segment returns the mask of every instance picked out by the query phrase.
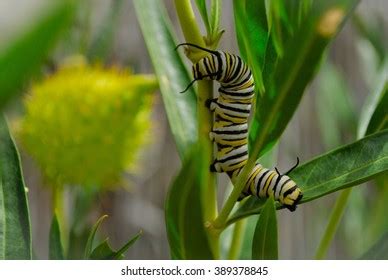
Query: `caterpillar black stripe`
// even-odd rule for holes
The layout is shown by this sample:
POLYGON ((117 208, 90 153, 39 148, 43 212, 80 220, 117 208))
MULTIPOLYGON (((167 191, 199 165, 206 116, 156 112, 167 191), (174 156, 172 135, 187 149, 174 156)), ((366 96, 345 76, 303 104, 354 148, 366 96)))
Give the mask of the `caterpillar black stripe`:
MULTIPOLYGON (((218 98, 213 99, 206 101, 206 105, 214 114, 215 118, 210 138, 217 146, 216 158, 210 168, 214 172, 226 172, 233 182, 246 164, 248 159, 248 121, 254 96, 254 80, 250 69, 243 61, 240 57, 226 52, 210 50, 190 43, 184 43, 177 46, 191 46, 209 53, 209 55, 201 59, 193 65, 192 70, 194 78, 192 82, 188 85, 184 92, 197 80, 215 80, 219 82, 220 86, 218 90, 219 94, 218 98)), ((275 167, 276 171, 265 168, 257 163, 251 171, 241 196, 241 198, 252 195, 262 198, 272 196, 285 207, 294 212, 297 204, 303 196, 301 191, 296 184, 287 175, 295 166, 285 174, 280 174, 275 167)))

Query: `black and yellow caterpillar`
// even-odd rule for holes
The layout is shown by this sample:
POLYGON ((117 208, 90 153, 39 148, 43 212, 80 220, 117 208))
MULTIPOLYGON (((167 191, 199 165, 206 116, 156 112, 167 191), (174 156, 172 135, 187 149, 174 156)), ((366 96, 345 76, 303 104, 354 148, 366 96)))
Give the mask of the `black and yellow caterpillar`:
MULTIPOLYGON (((219 94, 218 98, 207 100, 206 105, 214 114, 215 118, 213 126, 209 136, 211 140, 215 142, 217 147, 216 157, 209 169, 214 172, 226 172, 233 181, 238 176, 242 169, 246 165, 248 158, 248 121, 254 96, 254 92, 255 86, 253 76, 250 69, 239 56, 220 51, 211 50, 189 43, 184 43, 177 46, 191 46, 209 53, 209 55, 201 59, 192 66, 192 70, 194 79, 183 92, 185 92, 195 81, 204 79, 217 81, 221 84, 218 90, 219 94)), ((263 198, 273 195, 274 199, 278 201, 285 207, 294 212, 297 204, 303 196, 301 191, 294 182, 286 175, 296 167, 295 166, 285 174, 280 174, 275 167, 275 171, 265 168, 257 163, 250 173, 241 197, 252 195, 263 198)))

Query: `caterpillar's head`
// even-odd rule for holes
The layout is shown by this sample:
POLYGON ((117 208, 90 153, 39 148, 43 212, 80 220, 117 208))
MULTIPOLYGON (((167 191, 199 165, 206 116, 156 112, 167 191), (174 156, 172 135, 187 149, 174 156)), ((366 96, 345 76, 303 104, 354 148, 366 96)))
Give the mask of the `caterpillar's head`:
POLYGON ((285 174, 281 174, 275 166, 276 171, 279 176, 279 183, 281 188, 280 191, 279 198, 279 202, 284 206, 291 211, 295 211, 297 205, 300 200, 302 199, 303 195, 302 191, 300 189, 297 185, 288 175, 290 173, 299 165, 299 159, 297 156, 297 161, 295 165, 286 172, 285 174))
POLYGON ((303 194, 299 187, 297 186, 295 182, 290 179, 287 175, 282 175, 282 177, 284 177, 281 181, 285 180, 287 182, 284 186, 281 192, 280 201, 285 207, 291 211, 295 211, 296 207, 298 203, 302 198, 303 194))
POLYGON ((221 74, 218 68, 220 56, 220 52, 212 50, 190 43, 180 43, 175 49, 179 48, 181 46, 189 46, 209 53, 209 55, 201 59, 196 63, 193 66, 192 70, 194 78, 186 88, 185 90, 181 91, 181 94, 185 92, 193 85, 195 81, 199 80, 208 79, 208 80, 215 79, 221 74))

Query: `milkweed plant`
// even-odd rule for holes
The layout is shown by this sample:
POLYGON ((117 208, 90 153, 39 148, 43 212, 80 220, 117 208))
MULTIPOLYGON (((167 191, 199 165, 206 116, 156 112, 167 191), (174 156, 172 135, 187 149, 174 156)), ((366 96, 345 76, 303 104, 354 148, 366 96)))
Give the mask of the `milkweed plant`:
MULTIPOLYGON (((242 63, 247 67, 238 78, 243 87, 231 89, 232 94, 246 94, 243 89, 254 89, 249 101, 226 102, 232 109, 223 107, 214 87, 227 91, 228 84, 209 69, 233 70, 238 60, 230 58, 216 62, 217 55, 210 59, 224 38, 234 36, 221 25, 222 0, 174 0, 179 27, 172 26, 162 0, 133 0, 135 11, 154 70, 154 75, 139 74, 94 62, 106 54, 114 29, 112 22, 123 1, 116 1, 103 33, 82 56, 72 57, 48 74, 32 79, 41 69, 54 42, 66 34, 75 18, 78 5, 73 1, 61 0, 18 37, 0 51, 0 106, 3 111, 9 99, 27 88, 23 103, 26 111, 17 123, 15 133, 19 143, 39 166, 53 194, 53 218, 49 235, 49 258, 121 259, 133 243, 142 235, 140 231, 118 250, 112 249, 107 239, 97 244, 97 231, 106 215, 102 216, 83 236, 81 252, 74 252, 74 240, 81 239, 64 214, 63 193, 64 188, 98 190, 121 184, 121 173, 138 165, 137 153, 147 144, 154 91, 159 88, 170 129, 182 164, 171 182, 164 205, 166 229, 171 259, 279 259, 278 232, 287 230, 277 220, 278 211, 296 210, 288 215, 300 215, 300 205, 313 202, 334 192, 339 193, 316 251, 306 258, 325 259, 355 186, 373 180, 385 191, 388 167, 387 78, 387 65, 384 43, 377 32, 353 13, 359 0, 296 1, 234 0, 232 10, 237 43, 242 63), (331 126, 323 138, 330 144, 326 152, 313 158, 303 158, 288 172, 272 168, 276 163, 270 156, 277 151, 277 144, 298 108, 302 98, 321 66, 325 82, 319 90, 321 102, 337 101, 332 114, 318 111, 320 126, 330 123, 331 118, 345 118, 357 124, 351 141, 345 145, 331 136, 332 130, 340 131, 340 127, 331 126), (377 59, 370 97, 365 101, 361 116, 354 116, 347 107, 346 97, 329 86, 340 81, 327 59, 326 52, 346 23, 351 21, 359 31, 360 36, 371 44, 377 59), (209 133, 216 127, 226 130, 225 126, 232 127, 235 134, 244 135, 238 144, 213 143, 209 133), (237 158, 241 164, 230 177, 227 189, 214 171, 224 173, 235 164, 237 158), (249 109, 244 132, 236 131, 241 113, 237 108, 249 109), (210 167, 216 158, 220 163, 229 154, 234 155, 218 166, 210 167), (245 72, 253 82, 247 83, 245 72), (226 115, 238 111, 237 117, 226 115), (204 70, 209 79, 202 79, 204 70)), ((3 183, 0 187, 1 214, 0 227, 0 259, 29 259, 33 258, 31 230, 27 200, 28 188, 24 182, 17 148, 9 131, 6 118, 2 117, 0 124, 0 175, 3 183)), ((381 250, 388 241, 386 228, 379 232, 382 237, 359 258, 388 259, 387 251, 381 250)), ((236 141, 226 136, 221 141, 236 141)))

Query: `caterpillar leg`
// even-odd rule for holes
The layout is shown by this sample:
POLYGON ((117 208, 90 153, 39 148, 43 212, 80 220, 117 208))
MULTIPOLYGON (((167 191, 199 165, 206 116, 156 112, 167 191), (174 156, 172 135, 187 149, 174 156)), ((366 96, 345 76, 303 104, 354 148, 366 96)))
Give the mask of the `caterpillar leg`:
POLYGON ((210 133, 209 131, 209 138, 213 143, 215 140, 215 134, 212 130, 210 133))
POLYGON ((216 107, 217 102, 217 98, 212 98, 214 99, 207 99, 205 102, 205 106, 211 110, 212 111, 214 111, 216 107))
POLYGON ((220 173, 224 172, 221 167, 220 163, 216 160, 210 165, 210 171, 212 172, 216 172, 220 173))

